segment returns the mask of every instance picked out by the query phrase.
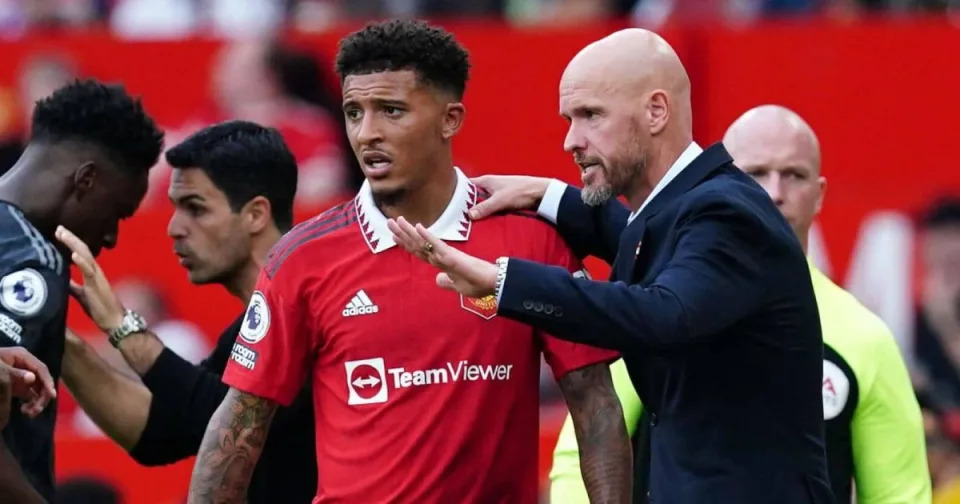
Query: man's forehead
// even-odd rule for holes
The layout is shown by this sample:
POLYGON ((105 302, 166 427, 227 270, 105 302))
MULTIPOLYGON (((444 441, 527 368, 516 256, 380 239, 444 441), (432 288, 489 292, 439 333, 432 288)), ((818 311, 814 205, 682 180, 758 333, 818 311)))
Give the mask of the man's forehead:
POLYGON ((612 103, 625 98, 621 88, 614 80, 608 78, 595 76, 586 76, 582 78, 561 79, 559 91, 561 108, 574 108, 588 106, 595 106, 612 103))
POLYGON ((796 135, 781 135, 774 131, 759 131, 749 137, 743 138, 738 138, 730 150, 736 164, 745 169, 750 167, 761 166, 771 169, 800 168, 817 170, 817 158, 815 153, 806 142, 799 141, 796 135))
POLYGON ((208 197, 220 192, 202 169, 196 168, 178 169, 176 168, 171 171, 171 182, 169 188, 169 194, 171 198, 177 198, 192 194, 208 197))
POLYGON ((946 225, 924 230, 922 236, 927 245, 935 247, 951 246, 956 247, 960 247, 960 223, 953 225, 946 225))
POLYGON ((401 70, 397 71, 389 71, 361 74, 348 75, 344 80, 343 89, 344 100, 353 97, 361 97, 372 95, 395 93, 399 91, 412 91, 420 86, 415 72, 411 70, 401 70))

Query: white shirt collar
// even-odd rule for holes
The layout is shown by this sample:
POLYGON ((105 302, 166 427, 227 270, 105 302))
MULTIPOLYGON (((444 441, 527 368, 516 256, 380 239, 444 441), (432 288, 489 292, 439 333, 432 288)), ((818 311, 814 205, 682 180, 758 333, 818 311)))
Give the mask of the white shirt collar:
POLYGON ((692 142, 682 153, 657 184, 639 208, 635 211, 631 213, 628 219, 628 223, 632 222, 657 194, 663 190, 670 182, 678 176, 680 172, 690 164, 704 151, 696 142, 692 142))
MULTIPOLYGON (((454 167, 457 178, 457 184, 452 197, 446 208, 437 221, 427 229, 444 241, 467 241, 473 223, 466 213, 477 203, 477 189, 458 167, 454 167)), ((371 188, 369 182, 365 181, 355 199, 357 217, 366 242, 373 253, 379 253, 389 249, 396 245, 392 233, 387 226, 387 217, 383 215, 374 202, 371 188)))

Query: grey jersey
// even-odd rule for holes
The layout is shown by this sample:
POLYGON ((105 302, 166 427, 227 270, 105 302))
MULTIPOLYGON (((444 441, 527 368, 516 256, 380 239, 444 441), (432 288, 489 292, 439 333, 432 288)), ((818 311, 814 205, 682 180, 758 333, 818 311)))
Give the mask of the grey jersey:
MULTIPOLYGON (((46 364, 55 380, 59 379, 64 346, 67 300, 69 289, 69 266, 56 248, 29 222, 18 208, 0 200, 0 346, 22 346, 46 364)), ((4 441, 30 482, 48 500, 52 499, 54 483, 54 433, 57 405, 55 401, 37 418, 31 419, 21 414, 19 402, 14 400, 10 422, 3 432, 4 441)))

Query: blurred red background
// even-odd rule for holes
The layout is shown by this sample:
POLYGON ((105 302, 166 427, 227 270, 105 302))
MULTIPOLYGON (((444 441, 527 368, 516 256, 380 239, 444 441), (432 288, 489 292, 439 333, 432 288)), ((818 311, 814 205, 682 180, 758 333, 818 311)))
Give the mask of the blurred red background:
MULTIPOLYGON (((949 153, 960 143, 960 129, 952 121, 960 115, 960 64, 960 31, 945 20, 927 20, 862 22, 851 26, 836 21, 768 23, 746 27, 673 28, 662 32, 684 60, 694 84, 695 139, 703 146, 719 140, 730 121, 752 106, 774 102, 790 107, 806 118, 820 137, 829 190, 820 222, 834 278, 844 279, 861 225, 872 213, 890 211, 908 216, 937 195, 960 188, 960 175, 949 153)), ((576 183, 579 173, 561 147, 566 124, 557 116, 557 81, 567 61, 586 44, 623 26, 617 23, 570 28, 516 28, 494 23, 446 23, 472 53, 473 70, 466 97, 467 123, 455 146, 458 163, 469 173, 524 173, 553 176, 576 183)), ((53 51, 73 55, 84 74, 124 82, 128 89, 143 96, 146 107, 162 124, 177 124, 208 100, 211 62, 221 42, 201 39, 172 42, 117 42, 108 35, 94 32, 76 35, 37 35, 13 42, 0 42, 0 86, 13 86, 22 60, 38 52, 53 51)), ((212 337, 243 308, 219 287, 191 287, 178 265, 165 231, 170 207, 161 205, 144 211, 121 225, 120 247, 103 255, 101 263, 113 279, 132 273, 156 283, 171 299, 176 317, 193 321, 212 337)), ((65 429, 58 444, 57 467, 59 474, 95 473, 123 487, 130 503, 174 502, 185 494, 192 461, 161 469, 139 468, 108 441, 78 439, 65 429)), ((354 26, 319 35, 290 37, 331 62, 338 39, 354 26)), ((542 438, 543 470, 547 471, 560 416, 545 417, 542 438)), ((93 329, 74 304, 69 319, 72 326, 81 330, 93 329)), ((591 262, 594 276, 604 276, 607 268, 591 262)), ((299 209, 300 219, 316 209, 299 209)), ((910 263, 890 267, 911 268, 910 263)))

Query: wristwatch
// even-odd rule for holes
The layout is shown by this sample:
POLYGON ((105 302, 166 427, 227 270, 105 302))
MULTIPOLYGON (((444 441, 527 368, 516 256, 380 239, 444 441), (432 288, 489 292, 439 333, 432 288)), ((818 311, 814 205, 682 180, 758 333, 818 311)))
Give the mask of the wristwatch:
POLYGON ((124 315, 122 319, 121 324, 118 328, 113 329, 108 332, 110 343, 116 348, 123 339, 132 334, 145 331, 147 328, 147 323, 143 317, 137 313, 129 309, 125 309, 124 315))

